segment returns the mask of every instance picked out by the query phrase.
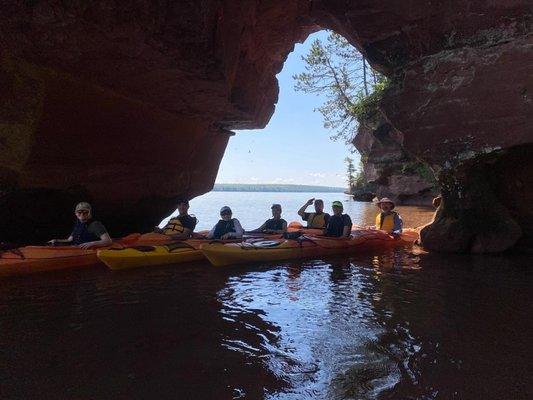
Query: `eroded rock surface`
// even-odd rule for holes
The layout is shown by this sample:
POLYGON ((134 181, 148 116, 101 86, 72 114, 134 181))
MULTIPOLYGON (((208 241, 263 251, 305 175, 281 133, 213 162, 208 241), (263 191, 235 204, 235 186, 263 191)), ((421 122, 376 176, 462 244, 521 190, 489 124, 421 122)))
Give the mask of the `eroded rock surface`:
POLYGON ((376 115, 372 120, 360 121, 358 129, 353 141, 355 147, 361 155, 363 167, 363 174, 366 182, 365 189, 371 193, 365 200, 370 200, 374 197, 387 197, 393 199, 397 204, 406 205, 431 205, 434 197, 438 195, 437 183, 433 171, 426 165, 407 154, 403 148, 403 135, 398 131, 380 115, 376 115))
MULTIPOLYGON (((194 197, 211 189, 231 129, 264 127, 274 111, 278 90, 276 77, 295 42, 304 40, 308 34, 322 28, 333 29, 344 35, 368 57, 372 64, 394 80, 395 87, 384 100, 381 108, 388 122, 403 136, 404 150, 437 170, 444 186, 455 176, 463 183, 443 191, 443 208, 471 232, 473 222, 465 220, 457 188, 471 185, 469 162, 490 153, 506 154, 505 150, 532 143, 532 3, 526 0, 499 2, 481 0, 436 2, 421 1, 259 0, 242 1, 220 0, 160 2, 111 0, 87 2, 25 1, 4 1, 0 18, 0 195, 1 240, 39 240, 60 234, 74 202, 85 199, 93 202, 97 213, 115 236, 137 229, 147 229, 172 211, 176 196, 194 197)), ((451 250, 426 236, 424 242, 434 250, 481 251, 490 247, 475 242, 467 235, 451 250)), ((435 232, 454 232, 437 226, 449 225, 454 221, 444 213, 443 221, 434 223, 435 232)), ((517 221, 508 203, 495 212, 517 221)), ((478 211, 487 206, 482 200, 473 206, 478 211)), ((489 185, 497 195, 508 190, 489 185)), ((499 250, 514 245, 510 239, 499 250)), ((522 239, 530 232, 523 229, 519 235, 522 239)))

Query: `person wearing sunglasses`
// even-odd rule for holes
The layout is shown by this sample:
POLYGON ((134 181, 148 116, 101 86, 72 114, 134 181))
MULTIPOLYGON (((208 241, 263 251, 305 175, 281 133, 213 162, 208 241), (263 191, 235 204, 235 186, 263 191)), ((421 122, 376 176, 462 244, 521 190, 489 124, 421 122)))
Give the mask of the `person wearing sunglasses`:
POLYGON ((86 202, 81 202, 75 206, 75 213, 77 220, 71 234, 68 239, 62 240, 58 239, 54 239, 48 242, 50 245, 75 245, 81 248, 87 249, 91 248, 102 247, 111 245, 112 241, 106 229, 101 222, 92 219, 92 208, 90 204, 86 202))
POLYGON ((212 239, 223 240, 233 238, 242 238, 244 231, 240 223, 237 218, 232 218, 232 212, 229 206, 225 206, 221 208, 220 213, 221 218, 208 234, 206 238, 212 239))

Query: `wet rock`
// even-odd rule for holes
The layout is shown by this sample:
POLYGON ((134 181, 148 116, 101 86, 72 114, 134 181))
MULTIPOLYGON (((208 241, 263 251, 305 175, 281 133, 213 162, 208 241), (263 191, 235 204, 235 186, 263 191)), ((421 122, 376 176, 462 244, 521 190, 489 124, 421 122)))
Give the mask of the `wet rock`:
MULTIPOLYGON (((318 0, 182 1, 155 3, 146 1, 66 2, 44 1, 11 1, 3 4, 0 19, 0 199, 1 235, 16 239, 35 240, 58 234, 77 200, 91 200, 115 236, 153 225, 172 211, 174 198, 196 196, 211 189, 231 129, 263 128, 273 114, 278 94, 276 77, 293 45, 321 27, 336 30, 358 47, 374 66, 394 80, 394 89, 384 98, 380 109, 395 135, 401 135, 403 150, 444 176, 468 170, 468 160, 533 142, 531 118, 533 85, 530 64, 532 46, 530 1, 518 0, 508 2, 454 1, 440 4, 418 1, 351 2, 318 0), (33 229, 36 214, 48 215, 41 229, 33 229)), ((460 195, 457 187, 445 191, 443 208, 469 233, 477 229, 453 199, 460 195)), ((382 163, 395 163, 400 154, 383 147, 382 163)), ((436 220, 434 230, 446 233, 452 219, 444 223, 436 220)), ((501 199, 502 206, 512 217, 519 210, 501 199)), ((397 185, 418 189, 418 182, 403 182, 396 177, 397 185)), ((495 194, 507 193, 503 185, 490 186, 495 194)), ((479 249, 493 246, 480 239, 479 249)), ((530 230, 522 228, 523 237, 530 237, 530 230)), ((440 250, 437 240, 430 248, 440 250)), ((456 248, 472 248, 463 243, 456 248)))
POLYGON ((425 249, 450 252, 491 253, 503 252, 517 246, 524 250, 533 250, 531 239, 533 216, 531 208, 533 177, 531 173, 532 161, 530 155, 533 149, 531 145, 517 147, 489 155, 481 156, 458 169, 440 177, 444 183, 441 203, 435 215, 434 221, 422 229, 420 234, 422 243, 425 249))
POLYGON ((352 191, 353 199, 356 201, 367 202, 371 202, 375 196, 375 193, 372 191, 370 191, 362 189, 355 189, 352 191))

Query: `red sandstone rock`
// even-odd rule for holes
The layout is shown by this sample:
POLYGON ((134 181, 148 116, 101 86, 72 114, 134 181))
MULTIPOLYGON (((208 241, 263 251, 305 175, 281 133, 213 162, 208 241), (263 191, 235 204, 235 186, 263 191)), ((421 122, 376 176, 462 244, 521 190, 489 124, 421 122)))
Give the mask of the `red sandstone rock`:
MULTIPOLYGON (((382 110, 400 134, 408 151, 442 170, 443 181, 467 159, 476 159, 480 154, 532 143, 531 2, 524 0, 497 2, 484 0, 435 2, 416 0, 401 2, 394 0, 348 2, 339 0, 256 0, 244 1, 220 0, 163 2, 103 0, 90 2, 20 1, 3 2, 0 20, 0 218, 3 228, 1 239, 44 238, 65 227, 59 222, 71 203, 82 198, 92 200, 115 235, 134 229, 146 229, 172 210, 175 196, 194 196, 211 189, 227 140, 227 129, 264 127, 274 111, 278 90, 275 76, 295 43, 321 27, 338 30, 370 58, 373 65, 392 76, 403 77, 400 88, 385 99, 382 110), (28 232, 36 214, 44 216, 32 234, 28 232)), ((455 198, 466 189, 458 186, 445 189, 443 197, 455 198)))
POLYGON ((403 148, 403 135, 392 127, 381 115, 375 115, 372 121, 361 121, 358 128, 357 133, 353 140, 354 145, 361 155, 363 161, 363 172, 365 180, 375 196, 379 198, 386 197, 393 199, 397 204, 410 205, 430 205, 436 194, 436 182, 429 169, 407 154, 403 148), (427 172, 428 177, 423 177, 421 172, 427 172))

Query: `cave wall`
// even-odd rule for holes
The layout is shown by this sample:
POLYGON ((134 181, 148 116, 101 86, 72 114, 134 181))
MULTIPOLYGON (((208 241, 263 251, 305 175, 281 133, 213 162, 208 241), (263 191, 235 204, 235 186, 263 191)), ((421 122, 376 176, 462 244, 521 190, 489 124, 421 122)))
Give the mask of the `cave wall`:
MULTIPOLYGON (((0 25, 0 216, 3 222, 0 240, 41 240, 64 229, 74 201, 89 199, 114 236, 138 229, 147 229, 173 210, 175 197, 193 197, 211 189, 231 129, 264 128, 274 111, 279 88, 275 77, 294 44, 320 28, 333 29, 347 37, 378 69, 394 80, 394 87, 380 105, 385 118, 403 137, 404 149, 439 172, 443 185, 473 158, 532 142, 531 2, 524 0, 498 2, 481 0, 433 2, 428 1, 254 0, 239 2, 229 0, 131 1, 114 0, 61 2, 50 0, 14 1, 3 2, 0 25)), ((438 250, 438 243, 428 245, 438 250)))
POLYGON ((0 21, 0 181, 0 241, 40 241, 69 232, 72 222, 72 210, 75 203, 84 199, 92 202, 97 217, 103 220, 113 236, 151 228, 174 210, 176 198, 191 198, 211 190, 232 128, 263 128, 274 112, 278 91, 276 77, 295 42, 302 40, 318 26, 303 20, 302 1, 288 4, 282 1, 255 2, 209 1, 146 2, 98 1, 91 2, 11 1, 3 5, 0 21))
POLYGON ((375 115, 360 122, 352 143, 361 156, 363 178, 366 183, 355 189, 354 198, 369 201, 376 197, 381 198, 386 197, 391 199, 398 205, 431 206, 434 198, 439 195, 439 189, 433 172, 429 167, 406 152, 403 147, 403 135, 392 126, 377 109, 375 115))

